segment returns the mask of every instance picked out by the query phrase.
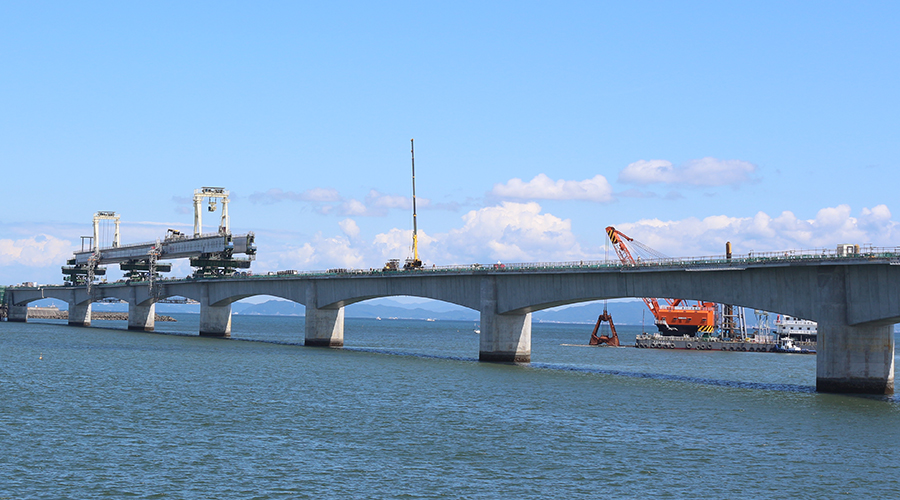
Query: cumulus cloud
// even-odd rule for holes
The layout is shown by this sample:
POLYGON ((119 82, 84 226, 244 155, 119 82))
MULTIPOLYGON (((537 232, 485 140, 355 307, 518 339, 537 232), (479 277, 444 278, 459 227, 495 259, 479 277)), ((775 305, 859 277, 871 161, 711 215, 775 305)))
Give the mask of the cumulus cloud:
POLYGON ((354 246, 348 237, 342 235, 338 236, 326 237, 318 232, 311 242, 307 242, 298 247, 283 248, 271 252, 265 261, 261 261, 258 270, 294 269, 313 270, 339 267, 344 268, 359 268, 365 266, 365 260, 362 248, 354 246))
POLYGON ((505 184, 496 184, 490 193, 496 197, 529 200, 549 199, 553 200, 568 199, 585 200, 603 203, 613 201, 612 187, 604 176, 598 175, 590 179, 580 181, 566 180, 561 179, 554 181, 542 172, 527 183, 518 178, 513 178, 505 184))
MULTIPOLYGON (((380 256, 379 261, 385 262, 389 259, 396 258, 404 259, 408 257, 412 257, 412 230, 407 230, 394 228, 385 233, 381 233, 375 236, 372 247, 374 252, 380 256)), ((438 240, 423 231, 418 231, 417 236, 417 240, 420 257, 431 263, 435 263, 435 256, 432 250, 438 240)))
POLYGON ((645 185, 658 183, 667 184, 683 184, 699 186, 711 186, 736 185, 750 181, 757 168, 754 164, 739 160, 721 160, 709 157, 698 159, 690 160, 677 167, 667 160, 642 160, 629 164, 619 173, 618 180, 623 183, 645 185))
POLYGON ((361 216, 370 215, 368 209, 365 204, 355 199, 350 199, 340 204, 340 214, 347 216, 361 216))
MULTIPOLYGON (((383 194, 372 188, 366 198, 366 205, 371 207, 405 209, 411 209, 412 205, 411 198, 404 196, 383 194)), ((421 198, 417 198, 417 205, 421 204, 424 200, 421 198)))
POLYGON ((897 223, 891 220, 891 213, 885 205, 862 209, 859 217, 853 217, 849 205, 821 208, 813 219, 801 219, 788 210, 773 217, 763 212, 747 217, 728 217, 722 215, 673 221, 650 219, 617 225, 617 229, 658 251, 671 256, 723 255, 726 240, 732 242, 735 253, 761 252, 791 250, 833 249, 838 243, 871 244, 878 246, 892 246, 898 233, 897 223))
POLYGON ((0 265, 6 266, 18 264, 30 267, 42 267, 64 263, 70 257, 75 248, 73 244, 67 240, 58 239, 52 236, 44 234, 40 234, 30 237, 16 240, 6 239, 0 239, 0 265))
POLYGON ((513 261, 564 260, 583 259, 584 257, 576 238, 571 229, 571 221, 542 213, 540 205, 534 202, 524 203, 504 202, 500 205, 471 211, 463 216, 464 225, 460 228, 452 230, 438 240, 448 259, 463 259, 462 261, 482 261, 486 258, 490 260, 513 261))
POLYGON ((344 234, 351 238, 355 238, 360 233, 360 229, 356 222, 352 219, 347 218, 339 222, 339 226, 344 234))

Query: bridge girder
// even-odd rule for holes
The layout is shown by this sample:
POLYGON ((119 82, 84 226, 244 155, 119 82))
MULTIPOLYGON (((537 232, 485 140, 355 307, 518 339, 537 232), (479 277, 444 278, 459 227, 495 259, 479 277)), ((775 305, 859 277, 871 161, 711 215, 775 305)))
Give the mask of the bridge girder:
POLYGON ((306 305, 308 286, 315 281, 318 309, 333 309, 379 297, 410 296, 434 299, 477 310, 481 307, 481 282, 487 278, 497 281, 497 314, 523 314, 558 306, 596 300, 656 296, 709 301, 765 310, 818 321, 824 300, 836 301, 835 293, 844 293, 847 325, 885 325, 900 322, 900 267, 886 264, 857 265, 804 265, 780 267, 764 266, 733 270, 596 270, 553 272, 405 273, 386 275, 358 275, 348 274, 321 276, 260 277, 158 282, 159 288, 151 297, 149 286, 141 283, 113 283, 93 287, 92 296, 88 296, 83 287, 45 287, 30 294, 27 290, 8 289, 19 304, 48 297, 79 303, 111 297, 143 303, 177 295, 200 301, 201 287, 208 287, 210 305, 222 306, 250 296, 270 295, 306 305))

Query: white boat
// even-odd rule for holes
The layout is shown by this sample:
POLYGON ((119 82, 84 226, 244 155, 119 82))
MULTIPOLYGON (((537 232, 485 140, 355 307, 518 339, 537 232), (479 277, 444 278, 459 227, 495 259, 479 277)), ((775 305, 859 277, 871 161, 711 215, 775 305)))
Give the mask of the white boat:
POLYGON ((810 349, 802 348, 794 344, 794 339, 789 336, 781 336, 775 350, 782 353, 811 354, 813 354, 817 351, 810 349))

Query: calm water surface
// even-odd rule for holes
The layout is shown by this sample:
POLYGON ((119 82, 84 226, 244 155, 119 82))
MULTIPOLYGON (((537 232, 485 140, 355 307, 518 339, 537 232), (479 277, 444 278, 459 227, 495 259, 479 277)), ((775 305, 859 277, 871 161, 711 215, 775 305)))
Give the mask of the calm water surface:
MULTIPOLYGON (((719 352, 687 352, 584 347, 592 326, 534 324, 531 366, 477 363, 478 341, 471 322, 346 320, 344 350, 302 348, 303 317, 233 317, 233 341, 197 337, 197 315, 176 315, 178 323, 157 323, 158 333, 126 332, 124 322, 95 322, 95 328, 73 328, 54 321, 0 324, 0 498, 833 498, 900 498, 900 399, 815 394, 815 356, 719 352)), ((623 328, 627 342, 638 330, 623 328)))

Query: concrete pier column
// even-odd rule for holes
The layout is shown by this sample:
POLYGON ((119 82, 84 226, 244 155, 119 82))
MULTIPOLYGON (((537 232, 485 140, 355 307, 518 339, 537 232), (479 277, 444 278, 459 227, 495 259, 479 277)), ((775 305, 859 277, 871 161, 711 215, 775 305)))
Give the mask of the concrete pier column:
POLYGON ((17 305, 8 305, 8 312, 7 321, 12 322, 27 322, 28 309, 27 305, 15 306, 17 305))
POLYGON ((154 331, 155 327, 155 302, 145 305, 140 305, 133 302, 129 302, 128 317, 128 329, 139 331, 154 331))
POLYGON ((817 301, 814 319, 818 322, 817 347, 817 370, 816 389, 821 392, 872 394, 894 394, 894 341, 892 324, 868 324, 848 325, 848 286, 846 269, 839 266, 821 266, 817 271, 817 301))
POLYGON ((314 347, 344 347, 344 308, 322 309, 316 307, 317 303, 316 282, 312 281, 308 286, 305 310, 305 338, 304 345, 314 347))
POLYGON ((73 326, 82 326, 87 327, 91 325, 91 303, 90 301, 79 304, 72 302, 68 302, 68 325, 73 326))
POLYGON ((481 285, 481 328, 479 351, 479 360, 490 362, 529 363, 531 354, 531 313, 505 314, 497 314, 496 280, 492 277, 486 277, 481 285))
POLYGON ((817 370, 816 389, 820 392, 876 394, 894 394, 894 344, 893 325, 879 326, 850 326, 836 322, 819 321, 817 329, 817 370))
POLYGON ((200 309, 200 322, 199 335, 204 336, 229 338, 231 331, 231 304, 220 306, 211 306, 209 302, 208 288, 204 286, 201 292, 200 309))

